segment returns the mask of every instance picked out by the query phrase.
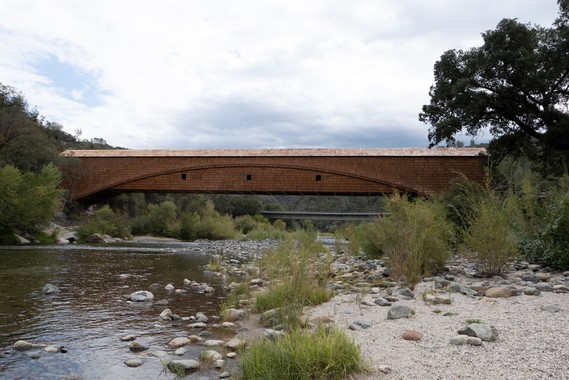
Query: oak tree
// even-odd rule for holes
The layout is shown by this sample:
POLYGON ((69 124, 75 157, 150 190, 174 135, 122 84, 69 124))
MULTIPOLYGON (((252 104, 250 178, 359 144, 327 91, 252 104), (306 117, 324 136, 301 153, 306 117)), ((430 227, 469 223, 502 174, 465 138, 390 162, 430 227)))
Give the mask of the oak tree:
POLYGON ((550 28, 521 23, 515 19, 502 19, 495 29, 482 33, 483 45, 466 50, 451 50, 444 52, 434 67, 435 82, 430 91, 431 102, 423 107, 418 119, 430 125, 428 137, 431 147, 443 143, 454 145, 457 134, 464 133, 473 137, 483 132, 489 132, 493 138, 490 144, 490 152, 499 159, 509 154, 524 155, 534 158, 540 157, 547 161, 564 154, 569 158, 569 80, 569 0, 557 0, 560 8, 558 18, 550 28))

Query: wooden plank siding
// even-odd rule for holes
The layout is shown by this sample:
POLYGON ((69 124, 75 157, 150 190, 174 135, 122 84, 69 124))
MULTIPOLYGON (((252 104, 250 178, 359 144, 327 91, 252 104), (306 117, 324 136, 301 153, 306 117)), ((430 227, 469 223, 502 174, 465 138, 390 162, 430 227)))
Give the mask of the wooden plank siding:
POLYGON ((486 181, 483 166, 484 150, 479 148, 394 149, 371 148, 367 149, 253 149, 167 150, 70 150, 61 154, 65 158, 63 187, 69 191, 71 199, 75 200, 96 195, 100 192, 168 192, 268 194, 375 195, 395 192, 431 195, 441 192, 463 176, 480 183, 486 181))

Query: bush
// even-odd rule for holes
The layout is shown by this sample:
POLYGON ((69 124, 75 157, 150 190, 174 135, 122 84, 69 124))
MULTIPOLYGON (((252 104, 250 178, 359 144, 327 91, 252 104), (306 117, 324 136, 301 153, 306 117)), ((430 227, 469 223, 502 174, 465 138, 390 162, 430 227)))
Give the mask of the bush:
POLYGON ((164 201, 159 204, 148 204, 146 208, 146 213, 133 219, 132 228, 133 234, 142 235, 150 234, 151 235, 171 237, 178 237, 180 229, 177 218, 177 206, 171 201, 164 201))
POLYGON ((242 378, 254 380, 286 380, 341 379, 346 378, 350 373, 361 372, 365 370, 365 366, 361 358, 359 348, 343 331, 337 328, 328 328, 320 326, 312 334, 298 330, 289 333, 275 341, 265 340, 254 342, 244 354, 241 360, 242 378))
POLYGON ((470 226, 464 235, 461 247, 461 251, 474 260, 479 266, 482 272, 488 276, 499 274, 506 268, 508 264, 518 256, 518 240, 515 232, 512 227, 508 210, 500 200, 489 197, 479 203, 476 213, 476 217, 470 221, 470 226))
MULTIPOLYGON (((407 283, 414 285, 419 281, 421 276, 443 269, 449 254, 449 243, 451 239, 453 230, 449 222, 445 218, 445 213, 442 205, 438 202, 416 199, 412 201, 407 196, 393 195, 388 198, 386 205, 388 216, 378 218, 368 226, 366 240, 371 241, 383 255, 387 256, 390 265, 394 276, 399 279, 404 278, 407 283)), ((371 243, 367 243, 368 248, 371 243)))
POLYGON ((84 240, 89 236, 95 234, 107 235, 124 238, 130 236, 130 234, 127 219, 115 213, 108 205, 105 205, 97 210, 90 216, 86 217, 79 225, 77 231, 79 239, 84 240))
POLYGON ((534 234, 523 239, 521 246, 521 251, 525 258, 531 261, 561 269, 569 269, 569 177, 567 174, 562 177, 558 181, 547 194, 543 202, 544 204, 541 211, 541 223, 537 226, 534 234))
POLYGON ((46 165, 39 173, 27 172, 23 173, 13 166, 5 166, 0 169, 0 234, 11 235, 14 231, 33 232, 37 230, 38 226, 44 226, 49 222, 57 210, 61 209, 63 191, 57 187, 61 181, 61 173, 52 165, 46 165))

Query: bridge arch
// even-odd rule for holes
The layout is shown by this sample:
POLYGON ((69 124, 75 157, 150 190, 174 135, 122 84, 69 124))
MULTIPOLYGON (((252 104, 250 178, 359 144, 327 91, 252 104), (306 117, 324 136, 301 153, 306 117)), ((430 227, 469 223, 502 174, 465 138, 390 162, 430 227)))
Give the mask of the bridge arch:
POLYGON ((70 190, 72 199, 79 199, 95 195, 100 192, 161 192, 245 193, 256 194, 305 194, 370 195, 396 192, 430 195, 449 187, 452 182, 463 176, 481 182, 485 180, 481 163, 480 150, 458 149, 451 150, 443 149, 300 149, 240 150, 135 151, 123 150, 97 151, 64 151, 64 157, 77 159, 76 176, 67 175, 63 186, 70 190))

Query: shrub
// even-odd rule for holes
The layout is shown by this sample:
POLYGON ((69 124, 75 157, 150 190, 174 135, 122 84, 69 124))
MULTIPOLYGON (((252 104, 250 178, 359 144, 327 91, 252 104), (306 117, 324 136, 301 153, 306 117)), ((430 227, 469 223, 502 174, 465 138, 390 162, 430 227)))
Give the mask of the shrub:
POLYGON ((62 178, 59 170, 52 165, 46 165, 39 173, 23 172, 12 166, 5 166, 0 169, 0 234, 9 236, 15 231, 35 232, 38 226, 46 225, 51 219, 56 211, 61 208, 63 190, 57 188, 62 178))
POLYGON ((132 232, 135 234, 148 234, 160 236, 175 237, 179 236, 180 227, 177 218, 177 206, 171 201, 164 201, 159 204, 147 204, 146 213, 133 219, 132 232))
POLYGON ((489 198, 480 202, 477 212, 477 216, 472 220, 469 229, 465 232, 461 249, 466 255, 471 257, 477 263, 484 274, 489 275, 500 274, 507 267, 508 263, 517 257, 518 253, 517 245, 518 240, 509 218, 509 214, 501 201, 489 198))
POLYGON ((77 231, 79 239, 83 240, 89 236, 95 234, 107 235, 124 238, 130 236, 128 223, 126 218, 115 213, 108 205, 105 205, 94 211, 93 214, 83 219, 83 220, 79 225, 77 231))
POLYGON ((443 268, 449 255, 449 243, 453 235, 450 223, 446 221, 443 206, 438 202, 428 201, 421 199, 410 200, 407 196, 395 195, 389 197, 385 207, 390 215, 376 219, 367 229, 368 237, 387 258, 396 278, 404 278, 411 285, 416 284, 420 279, 421 275, 425 275, 443 268))
POLYGON ((567 174, 562 177, 558 181, 547 194, 543 202, 544 204, 541 211, 541 219, 534 234, 523 239, 521 246, 521 252, 528 260, 557 268, 564 269, 569 268, 569 177, 567 174))
POLYGON ((312 333, 296 330, 274 341, 266 340, 255 341, 244 354, 241 360, 242 379, 284 380, 342 379, 347 377, 350 373, 361 372, 365 370, 365 366, 361 358, 360 352, 356 344, 341 330, 337 328, 328 328, 320 326, 312 333))

